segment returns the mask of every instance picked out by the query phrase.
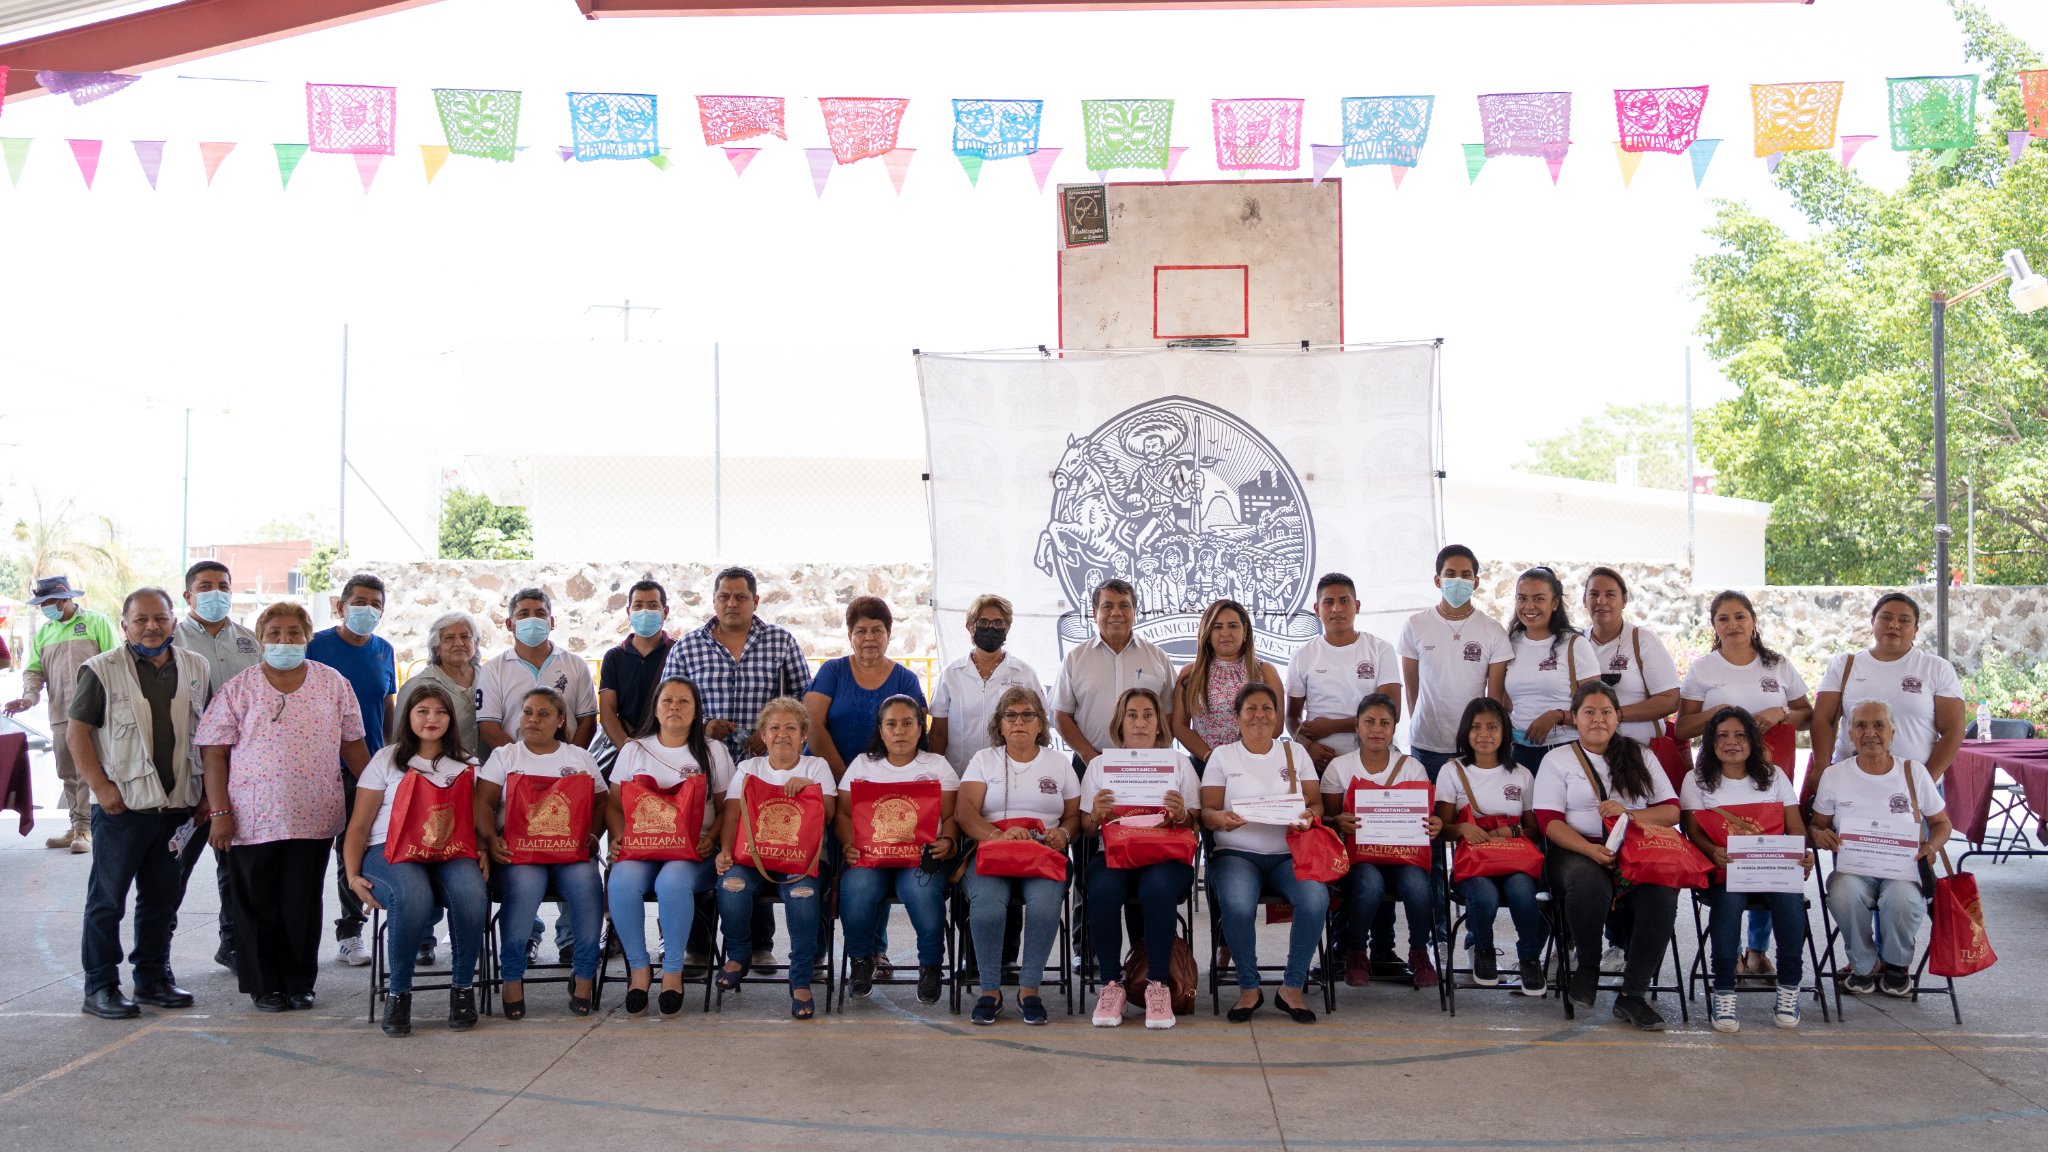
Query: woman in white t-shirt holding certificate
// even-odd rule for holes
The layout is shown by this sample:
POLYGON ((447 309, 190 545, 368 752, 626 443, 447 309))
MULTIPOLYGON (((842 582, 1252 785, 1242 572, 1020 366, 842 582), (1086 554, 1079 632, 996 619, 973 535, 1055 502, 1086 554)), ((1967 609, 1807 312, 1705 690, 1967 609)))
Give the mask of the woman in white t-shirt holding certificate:
POLYGON ((1428 946, 1433 915, 1428 846, 1442 828, 1433 810, 1430 780, 1423 764, 1391 747, 1398 714, 1393 698, 1374 691, 1358 704, 1354 731, 1359 748, 1333 758, 1319 782, 1325 822, 1336 828, 1351 854, 1346 900, 1346 984, 1361 988, 1370 984, 1369 933, 1384 898, 1397 899, 1406 910, 1409 934, 1408 962, 1416 987, 1432 987, 1438 982, 1428 946), (1353 798, 1366 790, 1389 792, 1388 800, 1413 799, 1423 820, 1398 818, 1386 822, 1408 824, 1405 830, 1391 833, 1402 841, 1398 844, 1375 840, 1371 829, 1361 830, 1361 817, 1353 798), (1408 843, 1418 836, 1422 844, 1408 843))
POLYGON ((1803 848, 1805 831, 1791 777, 1766 759, 1757 722, 1741 707, 1723 706, 1708 719, 1705 748, 1680 788, 1680 805, 1687 834, 1716 867, 1714 882, 1700 897, 1710 908, 1712 973, 1711 1018, 1716 1031, 1737 1032, 1736 988, 1742 912, 1752 899, 1762 902, 1777 939, 1775 1024, 1788 1029, 1799 1025, 1806 917, 1802 891, 1758 891, 1728 873, 1732 836, 1778 836, 1792 838, 1783 848, 1800 859, 1800 887, 1813 859, 1803 848))
POLYGON ((1894 754, 1897 739, 1891 707, 1880 699, 1858 703, 1847 718, 1856 756, 1838 763, 1825 775, 1813 800, 1812 838, 1815 848, 1838 853, 1827 883, 1827 901, 1832 918, 1842 931, 1852 970, 1842 981, 1843 990, 1864 996, 1876 990, 1895 997, 1912 996, 1911 967, 1917 936, 1926 919, 1920 862, 1932 860, 1945 844, 1953 828, 1931 773, 1920 763, 1894 754), (1875 939, 1875 916, 1881 911, 1884 924, 1882 944, 1875 939))
POLYGON ((1261 894, 1270 890, 1288 901, 1293 910, 1286 967, 1275 1001, 1277 1009, 1299 1023, 1313 1023, 1316 1017, 1303 998, 1309 964, 1324 930, 1330 896, 1326 884, 1297 878, 1286 834, 1291 827, 1305 827, 1322 806, 1313 762, 1301 747, 1277 740, 1281 719, 1279 695, 1269 684, 1246 683, 1234 701, 1241 741, 1218 749, 1204 771, 1201 816, 1216 845, 1209 862, 1209 884, 1237 976, 1240 995, 1228 1012, 1230 1022, 1245 1023, 1264 1002, 1257 965, 1256 921, 1261 894))

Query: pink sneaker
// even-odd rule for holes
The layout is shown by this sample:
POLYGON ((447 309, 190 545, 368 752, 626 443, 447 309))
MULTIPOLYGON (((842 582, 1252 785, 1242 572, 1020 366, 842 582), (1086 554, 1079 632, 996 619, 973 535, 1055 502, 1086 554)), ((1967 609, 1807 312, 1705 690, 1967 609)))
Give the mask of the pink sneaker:
POLYGON ((1177 1022, 1172 1009, 1171 989, 1159 981, 1148 981, 1145 990, 1145 1028, 1150 1029, 1171 1029, 1177 1022))
POLYGON ((1109 981, 1102 986, 1099 997, 1093 1012, 1092 1022, 1095 1027, 1116 1027, 1121 1025, 1127 997, 1123 984, 1119 981, 1109 981))

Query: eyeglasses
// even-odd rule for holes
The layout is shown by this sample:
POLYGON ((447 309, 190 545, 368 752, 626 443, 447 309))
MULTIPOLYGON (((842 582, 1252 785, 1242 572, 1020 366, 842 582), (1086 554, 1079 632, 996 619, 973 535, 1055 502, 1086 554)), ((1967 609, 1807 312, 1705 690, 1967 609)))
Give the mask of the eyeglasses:
POLYGON ((1040 720, 1041 716, 1038 712, 1026 711, 1021 712, 1011 711, 1000 714, 1000 720, 1004 723, 1017 723, 1040 720))

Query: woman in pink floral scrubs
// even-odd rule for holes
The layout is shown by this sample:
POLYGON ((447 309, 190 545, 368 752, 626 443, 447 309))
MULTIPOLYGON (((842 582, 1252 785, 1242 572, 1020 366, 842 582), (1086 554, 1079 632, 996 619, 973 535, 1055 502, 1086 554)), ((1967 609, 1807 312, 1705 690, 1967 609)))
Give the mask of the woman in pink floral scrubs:
POLYGON ((209 841, 225 854, 239 984, 261 1011, 312 1008, 323 912, 325 869, 331 843, 344 825, 344 782, 335 767, 337 749, 350 774, 361 774, 368 761, 363 721, 350 684, 334 669, 303 659, 312 621, 300 605, 279 602, 260 613, 255 629, 264 648, 263 662, 236 675, 218 689, 192 740, 203 754, 209 841))

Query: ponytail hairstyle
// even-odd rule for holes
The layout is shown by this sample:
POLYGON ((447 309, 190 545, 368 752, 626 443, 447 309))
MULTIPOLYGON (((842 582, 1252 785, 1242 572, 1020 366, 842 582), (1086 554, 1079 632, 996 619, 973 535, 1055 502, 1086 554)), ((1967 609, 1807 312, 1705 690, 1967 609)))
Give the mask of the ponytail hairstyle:
POLYGON ((691 755, 706 774, 712 771, 711 756, 705 730, 706 724, 700 691, 693 681, 681 675, 670 675, 660 680, 648 697, 643 720, 638 730, 631 735, 635 739, 658 735, 660 727, 656 706, 662 692, 670 685, 680 685, 687 689, 692 699, 692 719, 685 743, 691 755))
POLYGON ((406 692, 404 714, 398 717, 397 731, 392 741, 394 764, 401 771, 409 771, 412 759, 419 754, 420 739, 412 729, 409 718, 411 710, 423 699, 433 699, 440 703, 449 718, 449 729, 441 738, 442 748, 441 757, 466 765, 470 760, 470 754, 463 744, 459 726, 455 723, 456 711, 452 696, 443 686, 431 680, 423 680, 406 692))
MULTIPOLYGON (((531 689, 521 696, 521 710, 522 714, 526 703, 536 696, 544 698, 557 712, 560 719, 555 736, 566 743, 572 733, 572 720, 564 696, 552 688, 542 686, 531 689)), ((519 727, 519 718, 515 717, 513 721, 515 735, 519 727)), ((522 599, 531 599, 534 597, 522 597, 522 599)))
POLYGON ((914 752, 921 753, 929 751, 928 740, 928 722, 926 708, 916 698, 904 693, 896 693, 884 699, 876 710, 876 728, 863 754, 878 761, 886 761, 888 754, 886 744, 882 736, 881 715, 891 708, 900 705, 911 707, 917 721, 919 733, 914 752))
MULTIPOLYGON (((1633 739, 1623 735, 1618 721, 1616 732, 1602 754, 1607 764, 1613 793, 1646 800, 1652 792, 1652 778, 1640 747, 1633 739)), ((1571 697, 1571 712, 1575 714, 1594 695, 1604 696, 1619 712, 1621 705, 1617 694, 1613 688, 1596 679, 1580 684, 1571 697)))
MULTIPOLYGON (((1709 603, 1708 624, 1711 632, 1713 619, 1723 605, 1731 601, 1741 604, 1752 617, 1752 631, 1751 644, 1763 666, 1774 667, 1782 660, 1780 654, 1767 646, 1761 635, 1760 624, 1752 601, 1744 593, 1730 589, 1717 594, 1709 603)), ((1722 648, 1719 634, 1715 632, 1711 650, 1718 652, 1722 648)))
POLYGON ((1695 781, 1704 792, 1716 791, 1723 779, 1721 762, 1715 750, 1717 732, 1723 723, 1732 720, 1739 723, 1748 742, 1748 751, 1744 764, 1746 775, 1759 791, 1767 791, 1771 785, 1776 768, 1766 758, 1760 731, 1752 715, 1741 707, 1729 705, 1719 708, 1711 717, 1706 728, 1703 752, 1695 769, 1695 781))
MULTIPOLYGON (((1550 634, 1552 656, 1556 656, 1559 646, 1579 633, 1571 624, 1565 604, 1563 584, 1554 570, 1547 566, 1538 566, 1525 570, 1517 576, 1516 583, 1533 580, 1547 583, 1553 595, 1553 607, 1547 625, 1550 634)), ((1510 638, 1526 632, 1526 628, 1517 611, 1509 630, 1510 638)))

